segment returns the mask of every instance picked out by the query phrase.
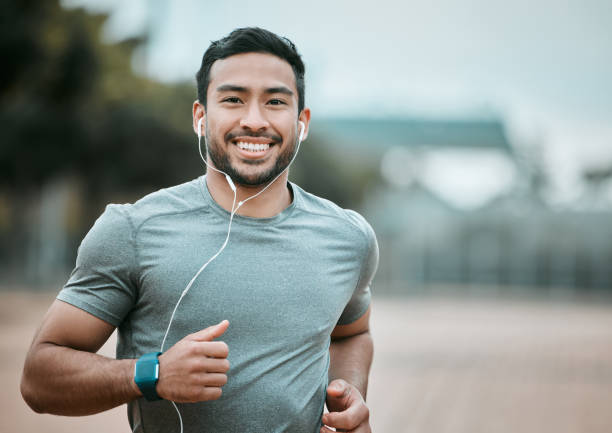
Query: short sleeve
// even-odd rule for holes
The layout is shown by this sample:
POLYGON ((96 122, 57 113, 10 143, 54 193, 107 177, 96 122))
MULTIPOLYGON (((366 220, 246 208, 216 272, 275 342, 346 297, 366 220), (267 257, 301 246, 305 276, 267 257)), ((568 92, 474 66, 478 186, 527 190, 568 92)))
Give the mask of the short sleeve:
POLYGON ((123 320, 134 304, 137 292, 135 286, 136 259, 132 224, 125 210, 126 205, 109 205, 85 237, 79 247, 75 267, 70 276, 68 281, 58 295, 58 299, 73 305, 117 327, 123 320))
POLYGON ((363 242, 362 247, 360 274, 359 279, 352 296, 345 308, 338 321, 337 325, 346 325, 352 323, 361 317, 367 310, 370 304, 371 296, 371 284, 377 270, 379 258, 379 252, 378 245, 374 231, 364 218, 356 212, 348 211, 351 217, 361 230, 363 242))

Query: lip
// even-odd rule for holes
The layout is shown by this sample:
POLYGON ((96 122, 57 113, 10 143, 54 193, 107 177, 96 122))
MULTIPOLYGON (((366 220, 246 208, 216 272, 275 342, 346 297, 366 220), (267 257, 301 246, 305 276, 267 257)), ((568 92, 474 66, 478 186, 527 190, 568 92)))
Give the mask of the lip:
POLYGON ((237 144, 239 142, 251 143, 256 144, 267 144, 271 145, 275 142, 269 138, 265 137, 242 136, 241 136, 237 136, 239 137, 235 137, 230 141, 234 144, 237 144))

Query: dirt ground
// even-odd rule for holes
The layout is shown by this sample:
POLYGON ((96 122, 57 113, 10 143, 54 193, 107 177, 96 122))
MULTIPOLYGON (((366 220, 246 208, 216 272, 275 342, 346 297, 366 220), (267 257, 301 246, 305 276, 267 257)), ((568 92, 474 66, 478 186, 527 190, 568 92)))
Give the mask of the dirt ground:
MULTIPOLYGON (((462 299, 455 295, 373 300, 372 332, 375 342, 375 360, 371 375, 368 399, 374 432, 481 433, 610 433, 612 425, 612 303, 480 298, 472 296, 462 299)), ((1 395, 0 432, 37 432, 58 433, 87 432, 129 432, 125 408, 118 408, 95 416, 74 418, 35 414, 24 403, 19 392, 19 382, 24 358, 34 332, 53 298, 53 294, 22 293, 0 291, 0 378, 5 390, 1 395)), ((114 352, 114 337, 101 351, 111 357, 114 352)))

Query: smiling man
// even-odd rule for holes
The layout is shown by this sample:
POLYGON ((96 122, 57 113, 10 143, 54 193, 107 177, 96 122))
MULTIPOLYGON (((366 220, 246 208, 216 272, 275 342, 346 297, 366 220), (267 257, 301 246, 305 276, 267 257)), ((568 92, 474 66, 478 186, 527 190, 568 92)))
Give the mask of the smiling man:
POLYGON ((373 348, 369 332, 370 284, 378 263, 378 250, 373 230, 361 216, 308 193, 288 180, 288 169, 309 129, 310 111, 304 104, 304 65, 293 43, 260 28, 244 28, 210 44, 197 75, 198 99, 193 106, 194 132, 205 137, 208 174, 190 182, 155 192, 130 205, 109 205, 81 243, 75 269, 45 317, 27 356, 21 387, 24 398, 35 411, 66 415, 92 414, 126 403, 133 432, 205 431, 209 432, 325 432, 334 429, 361 433, 371 431, 365 398, 373 348), (95 353, 118 327, 117 359, 108 359, 95 353))

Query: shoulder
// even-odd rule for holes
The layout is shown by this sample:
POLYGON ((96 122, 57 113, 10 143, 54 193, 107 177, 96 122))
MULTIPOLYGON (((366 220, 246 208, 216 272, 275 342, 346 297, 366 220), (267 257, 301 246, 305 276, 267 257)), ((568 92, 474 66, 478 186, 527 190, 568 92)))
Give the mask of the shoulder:
POLYGON ((292 187, 296 198, 296 207, 301 211, 315 217, 319 217, 321 221, 333 226, 340 230, 349 230, 356 236, 362 239, 367 247, 376 242, 374 231, 371 226, 363 216, 354 210, 343 208, 331 201, 307 192, 298 186, 292 183, 292 187))
POLYGON ((155 217, 193 211, 205 206, 200 189, 200 178, 192 181, 153 192, 132 203, 117 204, 113 203, 107 205, 103 213, 98 217, 88 235, 90 237, 96 236, 98 238, 102 237, 130 239, 133 235, 143 224, 155 217))
POLYGON ((201 208, 205 206, 202 196, 201 189, 201 179, 199 178, 182 184, 162 189, 151 193, 132 203, 120 204, 109 204, 101 218, 107 215, 112 218, 116 219, 121 218, 130 225, 132 229, 136 230, 147 221, 153 218, 161 216, 193 211, 201 208))
MULTIPOLYGON (((109 262, 117 259, 118 251, 126 255, 135 247, 135 241, 139 228, 148 221, 158 216, 187 212, 204 207, 199 185, 199 179, 172 187, 159 190, 148 195, 133 203, 117 204, 108 204, 103 212, 97 219, 79 246, 79 255, 81 262, 90 256, 99 262, 101 256, 106 257, 109 262)), ((127 256, 120 258, 127 260, 127 256)))

